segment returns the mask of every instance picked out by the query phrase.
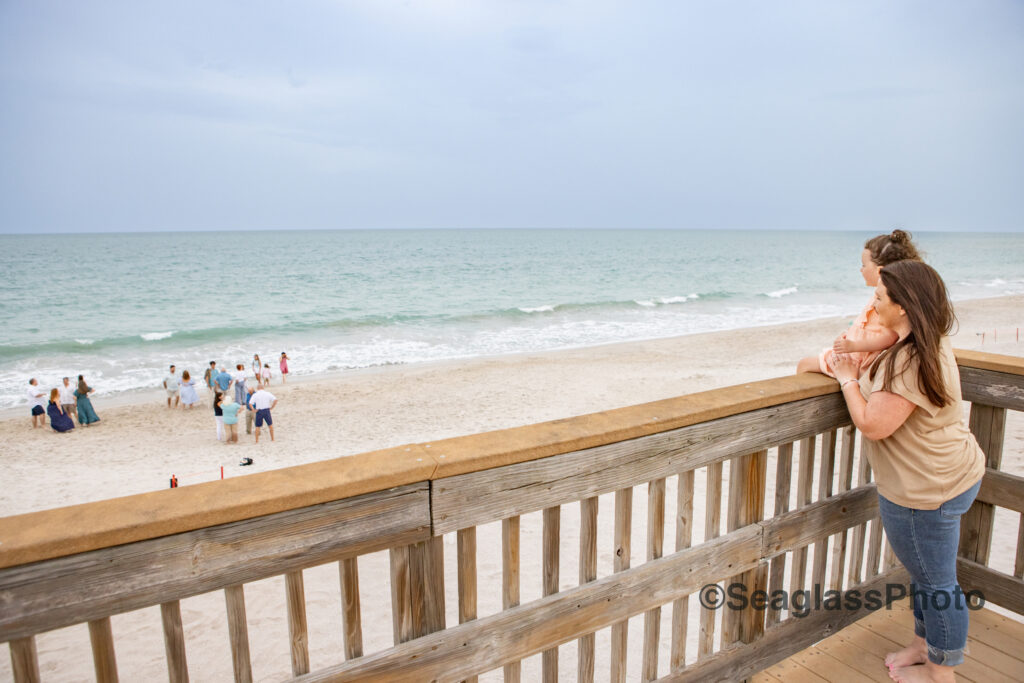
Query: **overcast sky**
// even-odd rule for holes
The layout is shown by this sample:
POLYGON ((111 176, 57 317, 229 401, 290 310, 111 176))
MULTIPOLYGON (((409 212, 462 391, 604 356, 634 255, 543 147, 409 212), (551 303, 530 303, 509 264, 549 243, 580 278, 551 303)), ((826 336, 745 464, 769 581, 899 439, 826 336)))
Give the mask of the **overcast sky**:
POLYGON ((603 2, 423 1, 309 2, 89 2, 2 0, 0 4, 0 232, 479 227, 720 228, 1023 230, 1024 222, 1024 2, 1012 1, 603 2))

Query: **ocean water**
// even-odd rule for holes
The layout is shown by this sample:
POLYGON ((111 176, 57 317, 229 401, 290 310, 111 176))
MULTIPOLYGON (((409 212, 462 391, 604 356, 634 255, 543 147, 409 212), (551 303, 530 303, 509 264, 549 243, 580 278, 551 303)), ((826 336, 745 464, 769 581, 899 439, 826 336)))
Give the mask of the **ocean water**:
MULTIPOLYGON (((28 377, 38 377, 43 387, 56 386, 61 376, 83 374, 101 397, 157 388, 170 362, 200 377, 209 360, 248 364, 254 352, 270 363, 276 378, 279 352, 287 351, 296 376, 384 365, 576 347, 855 314, 872 295, 859 276, 859 257, 867 232, 582 230, 369 230, 0 236, 0 410, 25 404, 28 377)), ((914 238, 945 279, 955 300, 1024 293, 1024 234, 919 233, 914 238)))

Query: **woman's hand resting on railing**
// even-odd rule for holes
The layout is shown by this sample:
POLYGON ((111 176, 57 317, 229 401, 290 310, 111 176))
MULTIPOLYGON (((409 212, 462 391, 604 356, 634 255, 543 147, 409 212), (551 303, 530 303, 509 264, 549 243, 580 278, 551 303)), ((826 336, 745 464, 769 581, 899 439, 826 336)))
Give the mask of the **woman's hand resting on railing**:
POLYGON ((915 404, 901 396, 890 392, 878 391, 872 392, 868 401, 864 399, 860 389, 859 378, 860 367, 850 355, 833 352, 829 357, 829 365, 839 383, 854 425, 867 439, 878 440, 888 437, 902 425, 914 410, 915 404))

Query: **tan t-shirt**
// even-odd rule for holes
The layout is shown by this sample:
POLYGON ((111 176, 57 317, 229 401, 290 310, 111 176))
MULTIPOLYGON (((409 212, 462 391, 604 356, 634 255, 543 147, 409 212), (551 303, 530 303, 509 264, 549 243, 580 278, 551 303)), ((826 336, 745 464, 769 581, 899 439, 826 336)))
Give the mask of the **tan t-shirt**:
MULTIPOLYGON (((981 479, 985 471, 985 458, 974 436, 964 424, 959 373, 949 338, 944 336, 940 345, 940 366, 946 390, 953 399, 941 409, 930 402, 918 385, 918 358, 907 363, 908 352, 901 349, 895 363, 895 372, 891 392, 911 401, 916 406, 905 422, 888 437, 876 441, 865 438, 867 456, 881 495, 899 505, 915 509, 932 510, 968 489, 981 479)), ((881 391, 885 377, 885 360, 879 365, 873 382, 866 371, 860 378, 861 393, 867 400, 872 392, 881 391)))

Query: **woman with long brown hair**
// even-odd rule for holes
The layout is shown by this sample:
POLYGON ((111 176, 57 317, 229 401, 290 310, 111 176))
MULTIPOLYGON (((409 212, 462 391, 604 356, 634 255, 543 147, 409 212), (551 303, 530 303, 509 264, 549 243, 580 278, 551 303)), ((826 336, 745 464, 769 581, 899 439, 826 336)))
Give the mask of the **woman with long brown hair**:
POLYGON ((877 482, 880 516, 891 546, 908 571, 917 593, 914 600, 915 638, 909 646, 886 657, 890 677, 898 681, 954 681, 953 667, 962 663, 968 628, 968 610, 955 573, 961 519, 976 497, 985 468, 984 455, 963 421, 959 374, 949 338, 956 319, 944 282, 935 270, 921 261, 903 260, 882 267, 873 306, 882 325, 897 332, 898 340, 875 360, 869 370, 860 375, 861 366, 847 354, 834 354, 830 362, 854 423, 865 439, 866 453, 877 482))

